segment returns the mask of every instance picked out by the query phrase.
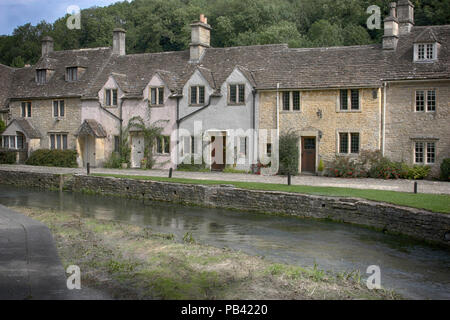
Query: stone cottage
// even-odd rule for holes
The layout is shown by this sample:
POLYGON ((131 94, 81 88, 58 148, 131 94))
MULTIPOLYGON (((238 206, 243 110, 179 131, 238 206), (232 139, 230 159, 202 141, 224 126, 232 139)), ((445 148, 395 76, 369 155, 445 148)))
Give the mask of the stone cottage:
POLYGON ((363 150, 379 150, 392 159, 409 163, 431 165, 435 174, 442 160, 450 156, 450 130, 448 124, 450 93, 450 67, 449 54, 450 26, 414 27, 414 6, 407 0, 391 4, 390 13, 384 22, 384 35, 382 43, 362 46, 319 48, 289 48, 286 44, 214 48, 210 47, 211 27, 203 15, 191 25, 191 41, 189 50, 174 52, 126 54, 125 46, 126 32, 122 29, 113 30, 113 47, 60 51, 53 51, 53 39, 45 37, 42 42, 42 55, 35 66, 18 69, 0 66, 0 115, 10 123, 3 135, 2 146, 10 149, 25 148, 29 153, 38 148, 75 149, 78 153, 78 165, 102 166, 113 152, 118 152, 122 139, 127 139, 131 147, 131 167, 140 167, 144 159, 147 144, 141 127, 130 125, 130 121, 138 119, 146 126, 159 126, 163 136, 154 142, 155 168, 174 168, 182 162, 204 162, 211 170, 223 170, 226 166, 249 171, 258 160, 276 159, 277 136, 290 131, 298 133, 299 172, 316 172, 320 160, 331 161, 337 156, 357 158, 363 150))

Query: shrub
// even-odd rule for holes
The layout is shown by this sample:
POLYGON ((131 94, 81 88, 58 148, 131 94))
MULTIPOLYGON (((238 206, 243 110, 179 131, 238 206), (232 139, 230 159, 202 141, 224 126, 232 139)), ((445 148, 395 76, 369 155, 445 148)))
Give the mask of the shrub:
POLYGON ((203 159, 201 164, 195 164, 194 161, 194 156, 192 156, 190 162, 191 163, 183 163, 178 164, 177 169, 177 170, 182 171, 203 171, 205 172, 210 170, 206 168, 206 165, 203 159))
POLYGON ((5 123, 1 118, 0 120, 0 134, 4 132, 3 131, 6 129, 6 125, 5 123))
POLYGON ((408 177, 408 179, 415 179, 413 180, 423 179, 427 177, 430 172, 431 168, 432 167, 427 166, 423 166, 415 165, 413 167, 409 168, 408 177))
POLYGON ((338 177, 354 178, 359 177, 367 177, 367 173, 364 169, 363 165, 359 162, 353 159, 346 157, 339 156, 333 161, 327 165, 326 174, 327 176, 338 177))
POLYGON ((45 166, 64 167, 77 167, 77 152, 74 150, 56 150, 40 149, 33 152, 26 162, 27 165, 45 166))
POLYGON ((440 167, 440 176, 441 180, 448 181, 450 181, 450 158, 447 158, 443 160, 440 167))
POLYGON ((16 162, 16 152, 12 151, 0 151, 0 164, 15 164, 16 162))
POLYGON ((379 159, 379 162, 372 165, 369 170, 369 177, 373 178, 392 179, 396 179, 400 178, 400 174, 399 170, 398 165, 390 161, 386 158, 382 157, 384 158, 379 159))
POLYGON ((291 131, 280 136, 279 143, 279 174, 283 175, 292 174, 298 174, 299 158, 299 150, 298 146, 299 136, 291 131))
POLYGON ((322 172, 324 169, 324 164, 322 158, 319 162, 318 169, 319 172, 322 172))
POLYGON ((102 165, 106 168, 121 168, 122 160, 122 159, 118 152, 112 152, 112 153, 105 163, 102 165))

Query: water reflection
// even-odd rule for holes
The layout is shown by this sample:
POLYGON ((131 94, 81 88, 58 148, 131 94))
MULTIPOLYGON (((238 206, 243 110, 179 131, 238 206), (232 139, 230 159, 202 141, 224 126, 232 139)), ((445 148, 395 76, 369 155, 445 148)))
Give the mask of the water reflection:
POLYGON ((323 269, 339 271, 360 269, 363 275, 368 265, 379 265, 382 273, 382 285, 388 288, 393 288, 410 298, 427 298, 450 299, 450 251, 427 246, 418 242, 412 242, 402 237, 389 235, 355 226, 312 220, 269 216, 226 210, 183 206, 166 203, 132 200, 115 197, 104 197, 89 195, 40 191, 33 189, 21 189, 8 186, 0 186, 0 204, 12 206, 25 206, 41 208, 52 208, 72 212, 77 215, 125 221, 142 225, 147 225, 157 232, 172 233, 180 240, 186 232, 191 232, 197 241, 220 247, 228 247, 254 255, 259 255, 274 261, 306 266, 316 263, 323 269))

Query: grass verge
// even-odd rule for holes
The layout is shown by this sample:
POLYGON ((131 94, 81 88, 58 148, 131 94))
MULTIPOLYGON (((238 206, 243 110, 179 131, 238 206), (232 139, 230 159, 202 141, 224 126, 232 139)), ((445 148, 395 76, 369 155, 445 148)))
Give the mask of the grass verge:
POLYGON ((126 175, 116 174, 92 174, 98 176, 157 181, 193 184, 228 184, 239 188, 255 190, 277 191, 329 196, 348 197, 360 198, 375 201, 390 203, 392 204, 428 210, 433 212, 450 213, 450 195, 432 194, 418 194, 392 191, 363 189, 332 187, 311 186, 274 184, 268 183, 244 182, 213 180, 205 180, 181 178, 154 177, 146 176, 126 175))
POLYGON ((359 277, 337 275, 319 269, 315 266, 308 268, 272 263, 261 258, 247 255, 227 249, 220 249, 196 243, 191 234, 177 240, 173 235, 153 232, 151 228, 119 222, 80 217, 68 212, 22 207, 11 208, 46 224, 52 231, 59 254, 65 267, 74 263, 81 268, 82 286, 100 290, 117 299, 396 299, 401 297, 390 290, 368 290, 361 282, 359 277))

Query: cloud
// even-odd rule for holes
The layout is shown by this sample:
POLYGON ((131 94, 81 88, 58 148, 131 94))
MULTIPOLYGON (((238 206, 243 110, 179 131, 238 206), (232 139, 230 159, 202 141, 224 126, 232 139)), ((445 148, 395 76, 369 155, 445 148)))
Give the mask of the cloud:
POLYGON ((77 5, 82 9, 94 6, 106 6, 113 3, 118 2, 118 0, 0 0, 0 34, 11 34, 15 27, 28 23, 35 25, 36 24, 43 20, 51 23, 66 14, 67 7, 71 5, 77 5))

